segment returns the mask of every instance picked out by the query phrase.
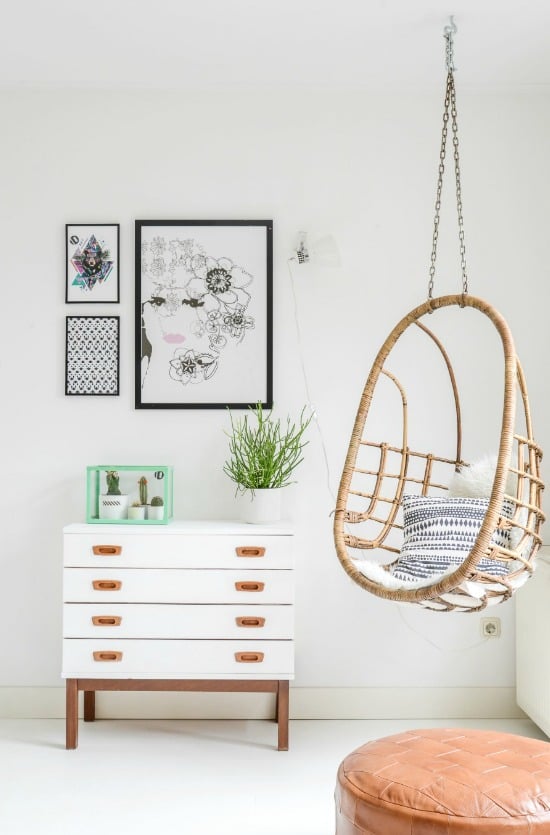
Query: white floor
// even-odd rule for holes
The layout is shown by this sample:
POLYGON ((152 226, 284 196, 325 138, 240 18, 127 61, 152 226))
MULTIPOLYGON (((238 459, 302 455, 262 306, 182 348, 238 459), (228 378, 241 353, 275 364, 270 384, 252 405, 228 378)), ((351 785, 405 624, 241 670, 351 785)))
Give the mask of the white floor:
POLYGON ((64 750, 64 722, 60 720, 1 720, 0 725, 0 834, 5 835, 92 835, 116 833, 204 835, 334 835, 333 791, 338 764, 347 753, 370 739, 416 727, 479 727, 546 739, 543 733, 528 720, 291 721, 289 752, 276 752, 276 725, 268 721, 111 720, 79 725, 79 748, 73 752, 64 750))

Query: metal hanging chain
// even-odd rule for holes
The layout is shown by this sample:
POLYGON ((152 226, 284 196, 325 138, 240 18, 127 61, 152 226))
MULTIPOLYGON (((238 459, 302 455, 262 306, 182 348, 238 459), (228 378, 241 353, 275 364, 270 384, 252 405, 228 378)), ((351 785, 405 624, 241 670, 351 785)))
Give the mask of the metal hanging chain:
POLYGON ((463 295, 468 293, 468 281, 466 267, 465 244, 463 222, 460 168, 459 159, 456 96, 454 77, 453 34, 457 30, 451 17, 451 26, 445 27, 447 77, 443 121, 442 136, 436 195, 434 224, 429 274, 428 295, 429 300, 433 299, 433 294, 439 227, 441 202, 448 130, 449 114, 451 119, 454 164, 455 174, 457 210, 463 295))

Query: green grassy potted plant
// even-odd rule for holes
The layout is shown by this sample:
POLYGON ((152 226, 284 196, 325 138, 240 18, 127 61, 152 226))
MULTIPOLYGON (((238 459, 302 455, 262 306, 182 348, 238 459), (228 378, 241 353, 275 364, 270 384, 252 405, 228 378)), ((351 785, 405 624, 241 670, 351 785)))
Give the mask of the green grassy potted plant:
POLYGON ((241 418, 235 420, 230 413, 231 429, 229 436, 229 457, 224 465, 224 471, 237 486, 237 491, 245 496, 245 500, 242 504, 242 514, 244 521, 255 523, 277 521, 281 516, 281 493, 283 488, 291 483, 294 471, 303 460, 302 451, 307 443, 304 439, 304 434, 311 421, 311 417, 305 418, 303 409, 298 422, 292 422, 288 417, 285 424, 272 417, 272 412, 264 413, 260 402, 241 418))

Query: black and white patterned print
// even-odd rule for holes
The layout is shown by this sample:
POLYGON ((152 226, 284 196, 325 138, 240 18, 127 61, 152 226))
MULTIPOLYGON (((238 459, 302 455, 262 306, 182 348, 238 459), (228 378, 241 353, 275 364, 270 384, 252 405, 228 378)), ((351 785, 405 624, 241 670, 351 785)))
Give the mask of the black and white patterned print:
MULTIPOLYGON (((392 568, 393 577, 403 580, 424 580, 443 573, 452 566, 458 567, 468 555, 476 540, 489 505, 489 499, 438 497, 427 497, 407 495, 403 497, 404 529, 404 539, 399 560, 392 568)), ((509 570, 506 562, 482 558, 478 564, 478 571, 500 577, 509 570)), ((490 543, 510 549, 510 532, 497 528, 490 543)), ((504 502, 503 515, 511 517, 513 508, 510 502, 504 502)))
POLYGON ((119 317, 85 316, 68 316, 66 334, 66 395, 119 395, 119 317))

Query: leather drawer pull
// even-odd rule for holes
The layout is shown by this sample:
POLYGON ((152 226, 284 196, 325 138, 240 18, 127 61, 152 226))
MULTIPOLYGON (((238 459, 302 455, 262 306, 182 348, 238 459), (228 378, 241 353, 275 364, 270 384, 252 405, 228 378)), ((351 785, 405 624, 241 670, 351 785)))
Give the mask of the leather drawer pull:
POLYGON ((122 551, 122 547, 117 545, 95 545, 92 549, 94 555, 101 556, 109 556, 120 555, 122 551))
POLYGON ((237 591, 260 592, 264 590, 265 583, 263 582, 240 581, 235 583, 235 587, 237 591))
POLYGON ((122 582, 113 580, 95 580, 92 585, 95 590, 102 591, 109 591, 120 590, 122 586, 122 582))
POLYGON ((264 626, 265 622, 265 618, 261 617, 237 617, 236 620, 237 626, 242 627, 258 627, 260 628, 264 626))
POLYGON ((247 546, 240 546, 235 548, 237 557, 263 557, 266 551, 265 547, 247 546))
POLYGON ((264 652, 236 652, 235 655, 235 660, 240 663, 258 663, 263 661, 264 657, 264 652))
POLYGON ((121 626, 122 617, 118 616, 93 616, 92 619, 93 625, 98 626, 121 626))
POLYGON ((94 651, 93 656, 94 660, 98 662, 118 662, 122 660, 123 654, 122 652, 114 651, 94 651))

